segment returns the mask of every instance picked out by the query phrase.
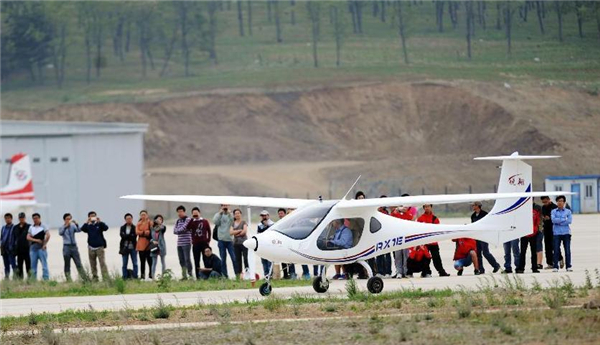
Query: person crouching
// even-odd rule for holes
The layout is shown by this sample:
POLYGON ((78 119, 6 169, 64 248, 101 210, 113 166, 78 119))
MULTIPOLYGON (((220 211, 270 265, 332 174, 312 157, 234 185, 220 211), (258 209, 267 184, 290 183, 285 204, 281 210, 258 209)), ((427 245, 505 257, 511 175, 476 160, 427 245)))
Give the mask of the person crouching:
POLYGON ((428 278, 431 277, 431 273, 430 266, 432 256, 426 246, 418 246, 409 248, 409 252, 407 262, 407 275, 409 278, 413 276, 413 273, 417 272, 421 272, 421 276, 424 278, 428 278))
POLYGON ((475 276, 480 274, 479 268, 479 264, 477 256, 477 249, 476 240, 469 238, 459 238, 452 241, 456 242, 456 247, 454 257, 454 266, 459 276, 462 275, 464 267, 471 266, 469 265, 473 264, 475 268, 475 276))

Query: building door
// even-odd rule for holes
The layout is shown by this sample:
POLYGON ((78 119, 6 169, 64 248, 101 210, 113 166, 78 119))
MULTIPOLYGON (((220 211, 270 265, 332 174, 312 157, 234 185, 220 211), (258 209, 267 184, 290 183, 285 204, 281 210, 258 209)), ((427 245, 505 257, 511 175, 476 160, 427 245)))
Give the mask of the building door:
POLYGON ((581 213, 581 206, 580 202, 581 198, 580 184, 576 183, 571 185, 571 192, 576 193, 577 194, 572 195, 571 198, 571 207, 572 213, 581 213))
POLYGON ((594 185, 591 183, 584 183, 583 188, 583 198, 581 208, 582 213, 591 213, 596 212, 596 200, 594 190, 594 185))

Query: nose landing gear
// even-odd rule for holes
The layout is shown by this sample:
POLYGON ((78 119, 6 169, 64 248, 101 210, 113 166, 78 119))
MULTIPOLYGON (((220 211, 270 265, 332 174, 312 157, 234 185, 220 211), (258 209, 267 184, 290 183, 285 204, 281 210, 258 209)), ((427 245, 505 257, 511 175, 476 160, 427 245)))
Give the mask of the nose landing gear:
POLYGON ((263 296, 268 296, 271 294, 272 290, 271 282, 270 282, 273 272, 274 262, 271 262, 271 266, 269 272, 269 274, 265 276, 265 281, 259 288, 259 293, 263 296))
POLYGON ((318 293, 324 293, 328 291, 329 285, 329 281, 326 277, 326 267, 324 266, 319 266, 320 272, 319 276, 315 277, 313 281, 313 289, 318 293))

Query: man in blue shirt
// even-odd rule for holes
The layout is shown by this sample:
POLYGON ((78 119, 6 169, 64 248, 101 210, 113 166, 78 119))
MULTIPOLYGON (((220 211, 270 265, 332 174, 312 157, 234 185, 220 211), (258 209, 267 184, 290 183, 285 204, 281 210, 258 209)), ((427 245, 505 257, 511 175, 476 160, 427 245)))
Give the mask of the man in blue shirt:
POLYGON ((4 216, 5 224, 1 230, 1 255, 3 259, 4 266, 5 278, 9 279, 11 267, 13 271, 13 276, 16 272, 16 239, 14 230, 13 217, 11 213, 6 213, 4 216))
POLYGON ((329 239, 328 243, 328 247, 331 247, 333 249, 347 249, 352 247, 353 243, 353 235, 351 230, 344 225, 344 219, 337 219, 333 221, 333 225, 336 230, 332 238, 329 239))
POLYGON ((66 212, 63 216, 64 224, 58 230, 59 234, 63 239, 64 273, 67 281, 71 281, 71 260, 73 260, 79 274, 80 280, 85 273, 81 261, 75 237, 75 234, 81 231, 76 221, 72 219, 72 215, 66 212))
POLYGON ((565 208, 566 200, 566 196, 561 195, 556 198, 557 208, 551 211, 551 220, 553 224, 553 245, 554 249, 553 264, 553 272, 558 272, 559 266, 560 244, 562 242, 564 247, 566 264, 566 269, 568 272, 572 272, 570 243, 571 241, 571 232, 570 225, 572 222, 572 213, 570 209, 565 208))

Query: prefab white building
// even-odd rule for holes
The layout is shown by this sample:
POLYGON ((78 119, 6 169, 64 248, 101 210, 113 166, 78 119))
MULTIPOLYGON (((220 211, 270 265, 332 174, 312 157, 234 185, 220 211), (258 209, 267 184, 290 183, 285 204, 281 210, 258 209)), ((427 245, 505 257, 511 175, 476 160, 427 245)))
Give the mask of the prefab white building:
POLYGON ((74 122, 12 121, 0 121, 1 161, 0 167, 2 184, 6 183, 10 160, 14 154, 22 152, 30 155, 32 170, 34 191, 37 202, 49 205, 37 210, 41 213, 43 222, 52 227, 62 225, 62 215, 67 212, 80 222, 86 220, 88 211, 94 210, 102 220, 112 227, 121 225, 125 211, 134 214, 144 206, 143 201, 136 202, 120 200, 119 195, 144 193, 144 154, 143 137, 148 128, 146 124, 74 122))
POLYGON ((567 201, 572 209, 573 213, 596 213, 600 212, 600 175, 574 175, 570 176, 547 176, 545 180, 545 186, 547 191, 558 191, 573 192, 578 194, 572 195, 566 195, 567 201))

